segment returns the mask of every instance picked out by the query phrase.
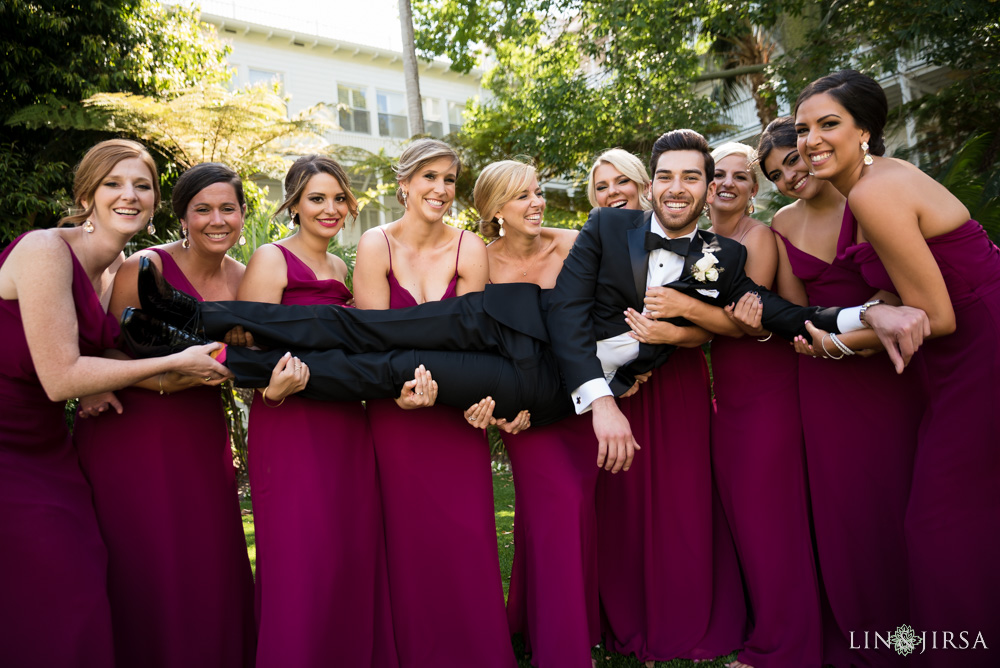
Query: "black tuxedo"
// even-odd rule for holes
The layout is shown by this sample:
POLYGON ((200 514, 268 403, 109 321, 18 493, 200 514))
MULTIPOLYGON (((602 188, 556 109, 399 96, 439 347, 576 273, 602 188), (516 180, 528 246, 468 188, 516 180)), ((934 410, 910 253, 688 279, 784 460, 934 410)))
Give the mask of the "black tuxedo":
MULTIPOLYGON (((653 223, 651 212, 603 208, 593 210, 569 254, 549 299, 547 321, 549 331, 558 334, 552 345, 568 388, 574 389, 590 380, 603 377, 602 368, 596 354, 596 342, 630 331, 622 312, 628 307, 643 312, 649 254, 644 247, 645 236, 653 223)), ((836 315, 840 310, 798 307, 763 289, 747 277, 744 271, 747 254, 742 244, 700 229, 695 234, 685 258, 680 278, 666 285, 707 303, 723 306, 738 300, 746 292, 757 290, 764 302, 764 326, 789 339, 798 334, 806 335, 804 320, 809 319, 823 329, 836 332, 836 315), (699 281, 694 274, 694 266, 707 252, 716 257, 718 276, 716 281, 699 281)), ((675 346, 640 344, 639 358, 620 369, 610 384, 613 392, 619 395, 633 385, 635 375, 663 365, 675 346)), ((673 324, 690 325, 687 321, 677 317, 673 324)))

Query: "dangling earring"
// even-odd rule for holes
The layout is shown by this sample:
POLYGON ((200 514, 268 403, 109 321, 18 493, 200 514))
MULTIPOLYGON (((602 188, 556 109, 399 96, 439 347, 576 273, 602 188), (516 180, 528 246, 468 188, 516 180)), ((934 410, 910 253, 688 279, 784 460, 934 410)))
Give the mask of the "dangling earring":
POLYGON ((190 242, 188 236, 188 231, 186 228, 182 228, 182 248, 186 250, 190 248, 190 242))
POLYGON ((291 212, 290 219, 288 225, 289 229, 293 229, 298 223, 298 216, 297 212, 291 212))
POLYGON ((83 223, 82 227, 86 233, 93 233, 95 229, 94 224, 88 219, 83 223))
POLYGON ((402 189, 401 193, 404 209, 408 209, 407 200, 408 195, 406 191, 402 189))
POLYGON ((152 216, 151 216, 148 223, 146 227, 147 234, 151 236, 155 235, 156 229, 152 221, 152 216))
POLYGON ((755 196, 751 196, 750 201, 747 207, 747 215, 752 215, 755 211, 755 203, 754 205, 755 196))
POLYGON ((499 227, 498 237, 504 237, 505 235, 505 231, 503 227, 504 221, 503 217, 497 216, 497 220, 499 227))
POLYGON ((247 244, 247 240, 245 236, 242 231, 241 231, 238 242, 238 245, 242 247, 246 245, 247 244))
POLYGON ((872 157, 869 153, 869 144, 865 141, 861 142, 861 147, 864 152, 864 156, 863 161, 866 166, 872 165, 874 161, 872 157))

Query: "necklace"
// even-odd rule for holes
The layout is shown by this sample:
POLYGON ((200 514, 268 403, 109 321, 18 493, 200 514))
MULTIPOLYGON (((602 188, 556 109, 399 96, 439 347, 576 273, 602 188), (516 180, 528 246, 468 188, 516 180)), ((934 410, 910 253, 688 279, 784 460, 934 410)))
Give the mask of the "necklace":
POLYGON ((504 247, 504 252, 511 264, 515 265, 515 270, 520 271, 522 277, 526 277, 532 263, 532 259, 537 253, 528 255, 522 258, 520 258, 510 253, 505 242, 504 247), (527 263, 528 269, 523 268, 527 263))

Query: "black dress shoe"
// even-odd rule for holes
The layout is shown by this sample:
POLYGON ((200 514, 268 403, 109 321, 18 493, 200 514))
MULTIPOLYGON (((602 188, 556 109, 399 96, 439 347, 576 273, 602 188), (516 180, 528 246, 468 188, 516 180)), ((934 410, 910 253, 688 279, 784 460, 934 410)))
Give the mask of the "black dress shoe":
POLYGON ((141 256, 139 262, 137 289, 142 310, 155 319, 197 335, 201 335, 198 300, 192 296, 171 286, 148 257, 141 256))
POLYGON ((211 343, 209 341, 154 318, 138 309, 127 307, 123 312, 121 320, 122 339, 127 352, 134 358, 146 358, 164 356, 179 352, 193 346, 211 343))

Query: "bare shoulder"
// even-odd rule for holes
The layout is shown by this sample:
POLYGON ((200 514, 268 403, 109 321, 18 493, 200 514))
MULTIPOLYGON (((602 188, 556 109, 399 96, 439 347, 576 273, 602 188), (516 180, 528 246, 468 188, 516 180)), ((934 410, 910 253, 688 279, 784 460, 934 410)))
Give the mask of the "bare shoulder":
POLYGON ((783 207, 779 211, 774 214, 771 223, 772 230, 786 237, 790 234, 795 225, 801 220, 801 213, 802 201, 794 202, 783 207))
POLYGON ((568 250, 575 242, 579 234, 577 230, 562 228, 543 228, 542 234, 551 238, 558 248, 568 250))
POLYGON ((771 228, 757 220, 755 224, 748 229, 743 237, 742 244, 747 248, 750 255, 754 255, 766 251, 772 251, 776 248, 775 236, 771 228))
POLYGON ((256 269, 258 266, 262 269, 273 269, 285 266, 285 257, 281 250, 277 247, 278 243, 267 243, 260 246, 255 250, 251 257, 247 267, 256 269))
POLYGON ((364 257, 366 262, 371 263, 379 260, 388 265, 389 251, 388 233, 391 231, 389 226, 371 228, 362 234, 357 247, 357 255, 358 259, 364 257))

